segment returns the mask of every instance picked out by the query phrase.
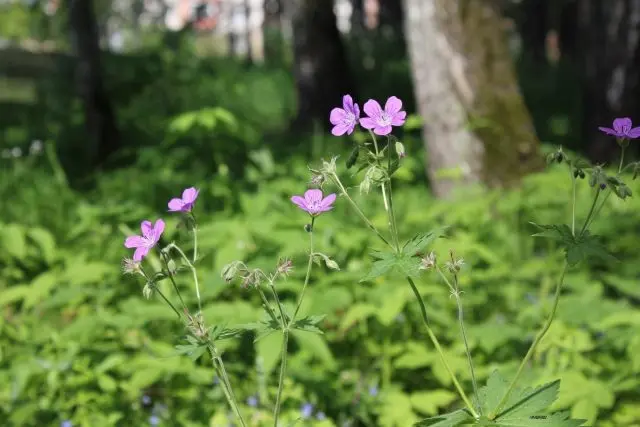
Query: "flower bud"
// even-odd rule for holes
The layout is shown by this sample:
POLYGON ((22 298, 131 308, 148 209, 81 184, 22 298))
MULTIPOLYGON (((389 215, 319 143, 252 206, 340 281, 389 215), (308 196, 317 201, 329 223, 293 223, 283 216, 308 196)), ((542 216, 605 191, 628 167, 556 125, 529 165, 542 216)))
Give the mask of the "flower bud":
POLYGON ((404 146, 400 141, 396 141, 395 144, 395 149, 398 156, 398 158, 402 159, 402 158, 406 157, 405 147, 404 146))
POLYGON ((148 299, 152 296, 153 292, 153 286, 151 283, 147 282, 144 287, 143 290, 143 294, 144 298, 148 299))
POLYGON ((422 270, 429 270, 433 268, 435 266, 436 262, 436 258, 435 254, 432 252, 426 256, 421 259, 421 264, 419 268, 422 270))

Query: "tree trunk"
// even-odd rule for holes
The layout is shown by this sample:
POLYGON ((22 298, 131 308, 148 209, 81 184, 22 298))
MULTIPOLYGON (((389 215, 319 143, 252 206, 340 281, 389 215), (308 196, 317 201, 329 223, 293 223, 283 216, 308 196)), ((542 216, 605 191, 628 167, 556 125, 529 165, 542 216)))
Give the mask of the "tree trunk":
POLYGON ((640 122, 640 0, 580 0, 577 5, 581 46, 579 50, 582 54, 582 64, 585 71, 584 79, 585 109, 583 124, 583 137, 588 143, 588 154, 591 159, 599 162, 610 161, 617 153, 617 146, 610 138, 597 130, 598 126, 610 126, 615 117, 630 117, 640 122))
POLYGON ((101 66, 99 40, 99 35, 92 0, 67 0, 72 47, 77 58, 76 73, 75 77, 78 90, 83 102, 87 132, 90 140, 89 148, 92 165, 100 165, 120 147, 120 138, 112 106, 104 86, 101 66))
POLYGON ((330 110, 334 107, 341 105, 342 96, 353 91, 346 61, 345 49, 337 27, 332 0, 295 0, 293 12, 294 75, 298 98, 298 114, 293 127, 300 129, 309 128, 315 120, 328 128, 329 124, 328 119, 330 110))
POLYGON ((490 186, 501 186, 516 183, 522 175, 539 168, 542 164, 533 124, 520 93, 504 33, 503 19, 492 0, 405 0, 406 30, 418 110, 424 121, 423 132, 427 154, 427 172, 436 196, 446 196, 458 184, 483 183, 490 186))

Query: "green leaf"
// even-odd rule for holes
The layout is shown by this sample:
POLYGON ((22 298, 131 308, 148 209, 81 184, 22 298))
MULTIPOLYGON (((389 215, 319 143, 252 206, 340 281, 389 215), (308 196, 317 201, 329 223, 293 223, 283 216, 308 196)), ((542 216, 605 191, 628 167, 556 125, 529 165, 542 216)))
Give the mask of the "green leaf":
POLYGON ((589 258, 597 258, 604 261, 617 262, 618 260, 610 254, 599 242, 596 236, 590 234, 587 229, 583 234, 574 236, 570 228, 566 224, 556 225, 538 225, 540 224, 530 223, 542 231, 533 235, 535 237, 542 237, 549 238, 558 242, 565 250, 566 258, 569 265, 573 266, 589 258))
POLYGON ((445 226, 425 233, 420 233, 415 236, 407 242, 405 244, 402 249, 402 252, 406 255, 415 256, 418 251, 423 251, 437 239, 443 236, 449 227, 445 226))
POLYGON ((454 427, 466 425, 471 425, 471 423, 475 421, 474 417, 465 409, 461 409, 453 412, 435 417, 424 419, 413 425, 421 427, 454 427))
MULTIPOLYGON (((537 426, 544 427, 571 427, 583 425, 584 420, 574 420, 568 419, 566 414, 560 414, 546 415, 545 413, 557 398, 560 384, 560 379, 533 389, 529 388, 524 389, 515 387, 497 417, 491 421, 485 417, 478 420, 477 425, 497 427, 533 427, 537 426)), ((488 414, 496 411, 498 405, 509 388, 509 382, 495 370, 489 378, 486 385, 479 390, 478 395, 484 414, 488 414)))
POLYGON ((419 262, 414 255, 405 254, 404 252, 401 253, 376 251, 371 253, 372 256, 378 259, 378 260, 374 262, 370 271, 360 282, 370 281, 387 273, 393 270, 400 273, 405 276, 416 277, 419 273, 419 262))
POLYGON ((23 227, 13 224, 8 224, 2 231, 2 238, 0 242, 5 251, 15 259, 22 259, 26 257, 27 251, 26 238, 23 227))
POLYGON ((294 329, 321 334, 323 334, 322 330, 318 326, 324 319, 327 315, 317 315, 313 316, 308 316, 298 320, 293 323, 292 328, 294 329))
POLYGON ((283 337, 282 333, 273 334, 274 331, 270 331, 269 333, 254 342, 256 353, 258 357, 262 359, 262 365, 265 375, 268 376, 273 370, 278 362, 281 351, 283 337))
POLYGON ((428 415, 436 415, 439 409, 447 406, 456 400, 457 396, 456 394, 447 390, 436 390, 434 391, 413 393, 410 397, 412 406, 417 410, 428 415))

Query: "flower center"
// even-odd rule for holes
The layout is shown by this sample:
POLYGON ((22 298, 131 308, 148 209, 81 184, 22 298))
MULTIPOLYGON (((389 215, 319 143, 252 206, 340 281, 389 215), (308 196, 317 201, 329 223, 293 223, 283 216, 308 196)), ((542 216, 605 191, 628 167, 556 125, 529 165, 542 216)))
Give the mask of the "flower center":
POLYGON ((354 122, 355 122, 355 114, 352 113, 348 111, 343 120, 344 125, 345 124, 350 124, 354 122))
POLYGON ((379 124, 382 126, 388 126, 390 125, 392 120, 389 114, 385 112, 382 112, 379 119, 379 124))

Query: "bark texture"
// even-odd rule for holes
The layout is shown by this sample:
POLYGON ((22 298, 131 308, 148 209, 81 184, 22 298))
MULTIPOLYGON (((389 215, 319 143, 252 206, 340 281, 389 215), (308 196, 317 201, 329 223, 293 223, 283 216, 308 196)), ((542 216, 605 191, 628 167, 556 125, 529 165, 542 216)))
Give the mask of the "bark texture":
POLYGON ((500 186, 514 184, 525 174, 538 169, 542 164, 538 149, 539 145, 530 116, 521 95, 505 36, 504 21, 495 2, 488 0, 405 0, 405 22, 418 110, 424 121, 423 131, 427 156, 427 172, 436 196, 446 196, 456 185, 482 182, 490 186, 500 186))
POLYGON ((90 143, 89 147, 91 160, 94 165, 100 165, 120 147, 120 137, 116 122, 114 111, 104 85, 100 57, 99 34, 92 0, 67 0, 72 46, 77 59, 76 72, 75 77, 78 91, 83 101, 86 127, 90 143))
POLYGON ((294 74, 298 98, 298 115, 294 124, 296 128, 309 128, 315 120, 328 128, 329 124, 328 119, 330 110, 334 107, 341 105, 342 96, 347 93, 353 92, 345 55, 345 49, 337 27, 332 0, 294 0, 293 16, 294 74))
POLYGON ((612 139, 598 131, 597 126, 610 126, 615 117, 630 117, 640 122, 640 0, 581 0, 577 2, 580 50, 583 68, 585 72, 583 86, 585 96, 584 103, 583 137, 588 143, 588 155, 592 160, 600 162, 610 161, 619 151, 612 139))

